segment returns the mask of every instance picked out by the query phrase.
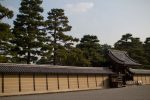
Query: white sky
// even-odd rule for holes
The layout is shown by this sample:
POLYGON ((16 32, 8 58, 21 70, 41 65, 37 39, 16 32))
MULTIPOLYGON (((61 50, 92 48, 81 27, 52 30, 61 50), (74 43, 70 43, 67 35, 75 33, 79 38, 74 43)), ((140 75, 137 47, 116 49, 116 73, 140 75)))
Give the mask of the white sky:
MULTIPOLYGON (((44 9, 44 11, 43 15, 46 19, 48 10, 49 11, 53 8, 61 8, 65 9, 65 13, 68 17, 70 22, 69 24, 73 27, 71 32, 66 33, 78 38, 82 38, 84 34, 89 34, 96 35, 99 39, 101 44, 108 43, 106 44, 112 45, 120 39, 123 34, 128 33, 132 33, 134 37, 140 37, 142 41, 144 41, 146 37, 150 37, 150 0, 43 0, 43 4, 42 5, 44 9)), ((15 19, 18 12, 18 8, 20 7, 20 1, 22 0, 1 0, 2 5, 11 9, 14 11, 15 15, 13 19, 15 19)), ((12 26, 13 20, 4 20, 4 21, 10 23, 12 26)))

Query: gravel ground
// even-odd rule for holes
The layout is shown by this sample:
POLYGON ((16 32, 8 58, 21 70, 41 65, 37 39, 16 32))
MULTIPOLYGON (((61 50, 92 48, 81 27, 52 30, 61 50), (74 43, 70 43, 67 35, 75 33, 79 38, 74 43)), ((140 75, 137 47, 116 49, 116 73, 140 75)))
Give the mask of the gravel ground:
POLYGON ((0 100, 150 100, 150 85, 148 86, 133 86, 121 88, 111 89, 95 90, 86 91, 70 92, 60 93, 46 94, 30 95, 18 96, 4 97, 0 97, 0 100))

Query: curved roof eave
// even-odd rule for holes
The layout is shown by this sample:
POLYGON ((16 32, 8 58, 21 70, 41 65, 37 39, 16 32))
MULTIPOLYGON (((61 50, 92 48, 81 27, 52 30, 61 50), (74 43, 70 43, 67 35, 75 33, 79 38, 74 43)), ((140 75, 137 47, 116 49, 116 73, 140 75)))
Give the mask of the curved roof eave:
POLYGON ((108 52, 108 56, 115 62, 122 65, 131 66, 140 66, 142 65, 136 62, 136 61, 129 57, 126 51, 114 50, 109 49, 108 52))

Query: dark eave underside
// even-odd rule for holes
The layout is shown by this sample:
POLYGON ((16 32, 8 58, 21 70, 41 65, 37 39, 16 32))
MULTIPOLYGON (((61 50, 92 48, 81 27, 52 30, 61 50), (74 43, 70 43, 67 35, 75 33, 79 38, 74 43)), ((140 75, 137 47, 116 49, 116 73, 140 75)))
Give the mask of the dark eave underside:
POLYGON ((11 64, 0 64, 0 73, 41 73, 46 74, 44 73, 49 74, 47 73, 54 74, 113 74, 113 72, 108 69, 101 67, 79 67, 63 66, 58 66, 42 65, 29 65, 25 64, 27 65, 11 64))

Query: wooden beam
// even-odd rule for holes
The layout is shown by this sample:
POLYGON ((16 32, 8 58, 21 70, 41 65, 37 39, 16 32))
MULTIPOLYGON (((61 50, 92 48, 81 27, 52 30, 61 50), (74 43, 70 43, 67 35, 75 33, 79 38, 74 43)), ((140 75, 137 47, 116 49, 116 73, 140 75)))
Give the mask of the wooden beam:
POLYGON ((33 90, 36 91, 35 84, 35 74, 33 74, 33 90))
POLYGON ((2 73, 2 93, 4 93, 4 73, 2 73))
POLYGON ((78 88, 80 88, 79 85, 79 78, 77 73, 77 80, 78 88))
POLYGON ((103 88, 105 83, 104 80, 104 75, 102 75, 103 83, 103 88))
POLYGON ((89 89, 89 84, 88 75, 87 76, 87 86, 89 89))
POLYGON ((46 73, 46 88, 48 91, 48 75, 46 73))
POLYGON ((58 91, 60 89, 59 82, 59 75, 57 73, 57 79, 58 87, 58 91))
POLYGON ((68 86, 68 90, 70 87, 69 78, 69 74, 67 74, 68 86))
POLYGON ((97 86, 97 81, 96 76, 95 74, 95 78, 96 88, 97 86))
POLYGON ((19 72, 19 92, 21 92, 21 76, 19 72))

